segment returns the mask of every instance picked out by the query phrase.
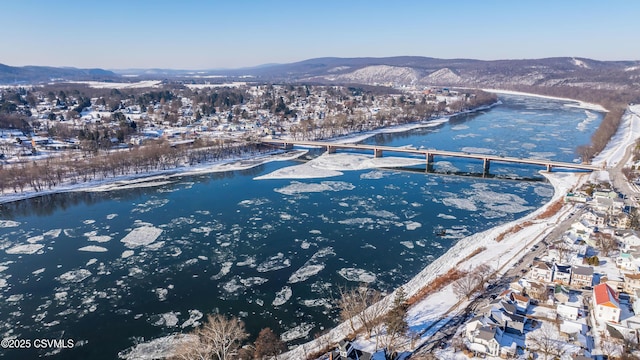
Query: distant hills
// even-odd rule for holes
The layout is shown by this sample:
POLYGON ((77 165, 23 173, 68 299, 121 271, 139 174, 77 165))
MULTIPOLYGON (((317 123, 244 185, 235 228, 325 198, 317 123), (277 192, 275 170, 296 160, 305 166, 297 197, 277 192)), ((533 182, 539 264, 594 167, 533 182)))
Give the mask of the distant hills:
POLYGON ((0 64, 0 84, 27 84, 44 83, 63 79, 66 80, 111 80, 120 78, 120 76, 111 71, 100 69, 80 69, 68 67, 25 66, 21 67, 16 67, 0 64))
POLYGON ((138 79, 171 79, 193 81, 213 81, 217 78, 249 79, 272 82, 300 82, 383 85, 439 85, 495 87, 509 88, 521 86, 552 87, 561 86, 593 88, 604 90, 637 90, 640 84, 640 61, 600 61, 584 58, 559 57, 555 58, 487 61, 468 59, 442 59, 412 56, 378 58, 338 58, 334 57, 318 58, 287 64, 270 64, 249 68, 193 71, 189 70, 157 69, 134 69, 110 71, 101 69, 83 69, 30 66, 22 67, 12 67, 0 64, 0 84, 49 82, 53 79, 122 81, 138 79))

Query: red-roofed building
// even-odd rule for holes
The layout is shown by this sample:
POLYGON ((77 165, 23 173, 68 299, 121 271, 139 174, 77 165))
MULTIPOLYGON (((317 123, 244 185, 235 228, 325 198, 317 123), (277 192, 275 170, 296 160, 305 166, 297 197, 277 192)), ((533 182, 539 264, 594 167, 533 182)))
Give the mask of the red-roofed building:
POLYGON ((598 321, 613 322, 618 323, 620 319, 620 315, 621 311, 617 293, 607 284, 598 284, 593 289, 593 305, 595 317, 598 321))

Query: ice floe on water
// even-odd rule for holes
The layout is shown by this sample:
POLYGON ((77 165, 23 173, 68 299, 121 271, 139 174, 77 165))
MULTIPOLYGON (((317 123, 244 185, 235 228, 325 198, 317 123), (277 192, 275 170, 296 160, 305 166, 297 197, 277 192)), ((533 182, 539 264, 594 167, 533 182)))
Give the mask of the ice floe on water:
POLYGON ((381 179, 389 175, 391 173, 383 171, 375 170, 370 172, 361 174, 360 177, 361 179, 376 180, 381 179))
POLYGON ((421 227, 422 225, 421 223, 413 221, 405 221, 404 224, 407 230, 415 230, 421 227))
POLYGON ((284 304, 291 298, 292 294, 292 289, 288 286, 284 286, 281 290, 276 293, 275 298, 272 303, 273 306, 280 306, 284 304))
POLYGON ((86 219, 88 220, 84 220, 82 223, 86 225, 94 224, 96 221, 92 219, 86 219))
POLYGON ((442 203, 446 206, 453 207, 462 210, 473 211, 477 211, 477 207, 474 201, 464 198, 460 198, 451 197, 447 198, 443 198, 442 203))
POLYGON ((19 227, 21 224, 22 223, 10 220, 0 220, 0 228, 6 228, 15 227, 19 227))
POLYGON ((27 239, 27 242, 33 244, 38 242, 44 240, 44 235, 40 235, 36 236, 30 237, 27 239))
POLYGON ((134 251, 132 250, 126 250, 122 252, 121 257, 121 258, 125 259, 134 255, 134 251))
POLYGON ((401 244, 407 248, 409 249, 413 249, 414 247, 414 243, 411 241, 401 241, 400 244, 401 244))
POLYGON ((66 272, 62 274, 58 277, 56 279, 62 283, 77 283, 81 282, 86 279, 92 275, 91 271, 84 269, 76 269, 78 270, 73 270, 66 272))
POLYGON ((90 252, 104 252, 108 251, 108 249, 104 247, 92 245, 88 246, 82 247, 78 249, 79 251, 90 252))
POLYGON ((18 245, 13 247, 6 250, 4 251, 8 254, 33 254, 37 252, 45 246, 41 244, 24 244, 22 245, 18 245))
POLYGON ((180 315, 180 312, 171 311, 163 314, 155 315, 150 318, 150 322, 154 325, 157 326, 172 327, 176 327, 179 321, 177 316, 180 315))
POLYGON ((96 258, 91 258, 93 259, 88 260, 86 264, 85 265, 85 266, 89 266, 94 264, 98 261, 97 260, 96 258))
POLYGON ((462 146, 461 151, 469 153, 484 154, 494 154, 495 152, 495 150, 487 148, 477 147, 463 147, 462 146))
POLYGON ((314 328, 314 325, 307 323, 303 323, 281 334, 281 340, 285 343, 296 339, 303 338, 307 337, 312 329, 314 328))
POLYGON ((131 248, 135 248, 141 246, 148 245, 152 243, 159 237, 163 230, 152 226, 143 226, 134 229, 121 240, 127 247, 131 248))
POLYGON ((275 255, 270 257, 266 260, 257 266, 257 271, 262 272, 268 272, 278 270, 289 267, 291 263, 290 259, 286 258, 283 253, 278 253, 275 255))
POLYGON ((266 198, 254 198, 256 199, 251 199, 243 200, 238 203, 239 206, 248 207, 259 207, 266 204, 272 201, 266 198))
POLYGON ((137 204, 136 207, 131 210, 132 213, 145 213, 150 211, 164 206, 169 203, 169 199, 151 199, 141 204, 137 204))
POLYGON ((199 320, 203 318, 203 313, 196 309, 192 309, 194 310, 189 310, 189 319, 188 319, 181 324, 181 328, 194 327, 196 327, 200 325, 200 324, 199 320))
POLYGON ((456 216, 451 215, 447 214, 440 213, 436 216, 443 219, 453 220, 456 219, 456 216))
POLYGON ((118 214, 112 213, 113 214, 108 214, 106 217, 107 220, 111 220, 118 216, 118 214))
POLYGON ((295 271, 289 278, 288 283, 295 283, 304 281, 320 272, 325 268, 325 264, 309 264, 311 265, 306 265, 295 271))
POLYGON ((376 275, 370 272, 363 269, 355 268, 343 268, 338 270, 338 274, 344 278, 349 281, 371 283, 376 281, 376 275))
POLYGON ((157 288, 152 291, 157 295, 159 301, 164 301, 167 299, 168 291, 167 289, 163 288, 157 288))
POLYGON ((112 239, 112 237, 108 235, 91 235, 87 237, 89 241, 101 243, 108 242, 112 239))
POLYGON ((305 183, 294 181, 291 184, 281 188, 273 189, 277 192, 286 195, 295 195, 297 194, 308 193, 330 191, 335 191, 333 192, 348 190, 352 190, 356 187, 352 184, 347 182, 339 181, 323 181, 319 183, 305 183))
POLYGON ((147 342, 141 343, 118 353, 118 358, 129 360, 148 360, 170 358, 175 355, 175 351, 179 348, 181 344, 186 344, 190 343, 195 335, 187 334, 173 334, 171 335, 155 339, 147 342))
POLYGON ((53 238, 58 238, 62 232, 62 229, 52 229, 48 231, 47 230, 44 234, 43 232, 43 236, 53 238))
POLYGON ((229 262, 231 261, 222 263, 222 265, 220 271, 219 270, 218 274, 211 276, 211 280, 219 280, 230 272, 232 265, 233 267, 233 262, 229 262))
POLYGON ((342 171, 364 170, 369 169, 419 165, 425 163, 422 159, 398 157, 386 157, 376 158, 371 155, 367 155, 347 153, 340 153, 328 154, 326 153, 303 164, 283 168, 276 170, 272 173, 254 178, 257 180, 268 179, 301 179, 331 177, 342 175, 342 171))

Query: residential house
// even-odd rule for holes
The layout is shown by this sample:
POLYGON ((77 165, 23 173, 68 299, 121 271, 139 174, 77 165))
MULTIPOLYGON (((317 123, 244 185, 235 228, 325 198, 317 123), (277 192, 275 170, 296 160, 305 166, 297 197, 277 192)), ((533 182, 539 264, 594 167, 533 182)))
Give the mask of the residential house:
POLYGON ((548 283, 552 282, 554 277, 554 269, 552 265, 548 263, 540 261, 534 261, 530 271, 530 279, 548 283))
POLYGON ((628 229, 631 225, 631 217, 626 213, 622 212, 615 215, 611 216, 609 220, 611 226, 616 228, 619 229, 628 229))
POLYGON ((569 230, 569 237, 573 240, 581 240, 588 244, 592 246, 596 245, 591 241, 594 225, 589 224, 587 221, 583 220, 572 224, 569 230))
POLYGON ((579 316, 579 307, 563 304, 558 304, 556 308, 557 315, 564 319, 575 320, 577 320, 579 316))
POLYGON ((625 250, 628 250, 635 247, 640 247, 640 238, 636 232, 635 231, 631 231, 629 232, 625 232, 622 236, 618 238, 620 243, 625 250))
POLYGON ((500 340, 503 334, 501 329, 494 325, 483 325, 478 322, 470 322, 467 326, 467 339, 469 342, 468 348, 472 351, 493 356, 499 356, 500 350, 500 340))
POLYGON ((594 272, 593 267, 589 266, 585 266, 573 265, 571 271, 571 280, 570 284, 575 287, 591 287, 593 283, 593 276, 594 272))
POLYGON ((595 202, 592 206, 598 211, 610 214, 614 211, 614 203, 612 198, 604 197, 598 197, 594 198, 595 202))
POLYGON ((616 259, 616 265, 623 270, 634 271, 634 272, 639 270, 640 257, 640 253, 633 251, 635 252, 621 252, 616 259))
POLYGON ((516 308, 517 314, 523 315, 527 313, 528 308, 531 303, 531 299, 527 296, 526 296, 512 292, 510 296, 511 301, 515 304, 516 308))
POLYGON ((569 290, 564 287, 560 285, 556 285, 554 291, 554 298, 556 302, 561 303, 565 303, 569 301, 570 299, 570 294, 569 290))
POLYGON ((604 227, 606 223, 606 215, 602 213, 587 211, 581 217, 582 220, 584 224, 590 227, 604 227))
POLYGON ((583 194, 569 192, 565 195, 564 200, 566 202, 585 203, 587 202, 587 196, 583 194))
POLYGON ((594 287, 592 299, 595 318, 600 321, 619 323, 621 311, 617 293, 607 284, 599 284, 594 287))
POLYGON ((548 300, 549 296, 548 289, 546 285, 542 283, 536 282, 529 282, 529 285, 527 289, 527 292, 530 297, 539 301, 544 301, 548 300))
POLYGON ((352 343, 347 340, 343 340, 339 342, 337 351, 331 352, 328 357, 333 360, 371 360, 372 356, 371 354, 354 348, 352 343))
POLYGON ((563 285, 569 285, 571 282, 571 266, 567 265, 564 265, 554 264, 554 275, 553 282, 563 285))
POLYGON ((632 294, 634 294, 634 298, 632 304, 632 309, 635 315, 640 315, 640 289, 636 289, 632 294))
POLYGON ((624 283, 623 288, 625 292, 629 294, 633 294, 638 290, 640 290, 640 273, 635 272, 637 273, 627 273, 623 274, 624 278, 624 283))

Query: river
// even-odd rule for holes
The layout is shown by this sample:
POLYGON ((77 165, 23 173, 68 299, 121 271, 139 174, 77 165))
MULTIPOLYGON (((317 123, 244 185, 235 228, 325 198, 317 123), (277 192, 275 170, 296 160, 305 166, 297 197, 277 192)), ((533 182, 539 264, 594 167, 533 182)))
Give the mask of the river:
MULTIPOLYGON (((348 151, 330 158, 313 149, 305 157, 333 164, 334 168, 300 173, 289 179, 270 175, 300 166, 303 160, 271 162, 248 170, 175 177, 161 185, 113 191, 82 191, 46 196, 0 205, 0 331, 4 337, 74 339, 74 349, 1 351, 4 358, 27 359, 46 354, 50 359, 75 358, 110 359, 135 343, 194 328, 209 313, 218 312, 241 317, 253 337, 264 327, 270 327, 292 345, 309 339, 338 322, 338 311, 334 305, 340 286, 354 286, 364 281, 385 292, 402 285, 463 237, 526 215, 550 199, 554 190, 537 172, 540 167, 491 163, 491 177, 481 178, 482 165, 480 161, 436 157, 435 173, 424 173, 424 164, 407 164, 395 169, 366 167, 367 158, 348 151), (322 171, 331 171, 332 177, 323 177, 322 171)), ((578 107, 573 102, 502 94, 500 106, 454 117, 436 126, 373 136, 363 142, 577 162, 575 147, 586 143, 604 115, 578 107)))

